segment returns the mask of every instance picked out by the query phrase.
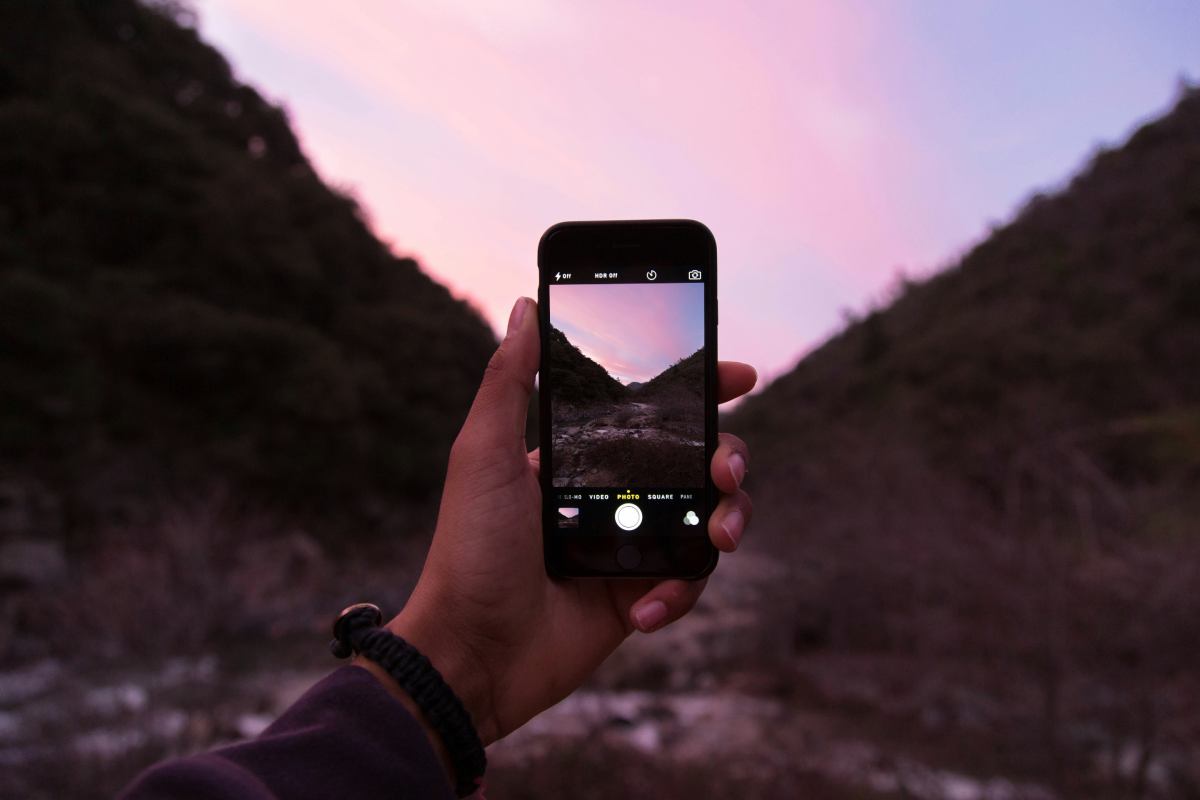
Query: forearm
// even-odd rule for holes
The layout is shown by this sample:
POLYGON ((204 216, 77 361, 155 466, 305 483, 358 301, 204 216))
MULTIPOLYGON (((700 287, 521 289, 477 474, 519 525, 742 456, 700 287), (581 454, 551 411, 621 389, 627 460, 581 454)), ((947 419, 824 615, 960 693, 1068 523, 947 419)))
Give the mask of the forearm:
POLYGON ((120 796, 129 800, 144 800, 166 796, 184 798, 244 798, 248 800, 343 797, 453 798, 453 794, 431 740, 417 718, 366 671, 348 665, 320 681, 257 738, 193 757, 165 762, 140 775, 120 796))

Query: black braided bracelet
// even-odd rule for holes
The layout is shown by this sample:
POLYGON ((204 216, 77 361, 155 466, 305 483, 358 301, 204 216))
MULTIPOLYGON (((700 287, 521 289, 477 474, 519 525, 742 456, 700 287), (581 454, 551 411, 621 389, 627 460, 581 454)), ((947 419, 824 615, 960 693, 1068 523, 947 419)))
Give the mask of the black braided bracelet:
POLYGON ((330 649, 335 657, 344 659, 356 652, 379 664, 416 703, 440 737, 451 759, 458 797, 467 797, 478 789, 486 769, 486 756, 482 742, 464 705, 427 658, 404 639, 380 627, 383 619, 380 609, 373 604, 359 603, 346 608, 335 621, 330 649))

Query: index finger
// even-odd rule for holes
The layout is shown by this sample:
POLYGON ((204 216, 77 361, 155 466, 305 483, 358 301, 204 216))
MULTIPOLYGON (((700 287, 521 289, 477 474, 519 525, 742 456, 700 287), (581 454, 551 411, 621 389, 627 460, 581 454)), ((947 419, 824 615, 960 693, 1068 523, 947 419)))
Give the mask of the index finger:
POLYGON ((718 403, 724 403, 748 393, 755 385, 757 381, 757 373, 754 367, 746 363, 734 361, 719 361, 717 367, 718 403))

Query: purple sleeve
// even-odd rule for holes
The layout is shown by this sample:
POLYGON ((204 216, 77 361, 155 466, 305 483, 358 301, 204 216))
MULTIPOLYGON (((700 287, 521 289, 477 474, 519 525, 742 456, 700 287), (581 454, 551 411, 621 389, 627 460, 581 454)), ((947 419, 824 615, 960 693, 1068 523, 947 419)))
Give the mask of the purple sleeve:
POLYGON ((233 800, 272 800, 339 797, 453 800, 454 796, 441 764, 418 721, 365 670, 345 665, 317 683, 257 738, 195 756, 163 762, 142 773, 121 795, 122 800, 226 798, 233 800))

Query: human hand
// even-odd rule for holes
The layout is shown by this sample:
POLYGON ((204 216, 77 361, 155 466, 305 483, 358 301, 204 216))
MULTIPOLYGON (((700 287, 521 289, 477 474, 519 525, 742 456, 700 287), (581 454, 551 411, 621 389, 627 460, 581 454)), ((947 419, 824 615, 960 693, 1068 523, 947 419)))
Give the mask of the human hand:
MULTIPOLYGON (((466 705, 485 745, 502 737, 575 690, 632 631, 653 632, 689 612, 702 592, 706 581, 639 579, 599 580, 554 580, 546 574, 543 558, 539 453, 525 451, 525 421, 539 359, 538 318, 535 301, 522 297, 513 308, 505 338, 490 363, 469 414, 452 448, 436 531, 421 576, 405 608, 387 626, 425 654, 466 705)), ((740 487, 748 462, 747 446, 735 436, 722 434, 710 468, 722 498, 708 522, 708 534, 718 550, 734 551, 751 516, 750 499, 740 487)), ((719 362, 718 399, 723 403, 748 392, 757 380, 753 367, 736 362, 719 362)), ((362 663, 386 683, 386 673, 362 663)))

